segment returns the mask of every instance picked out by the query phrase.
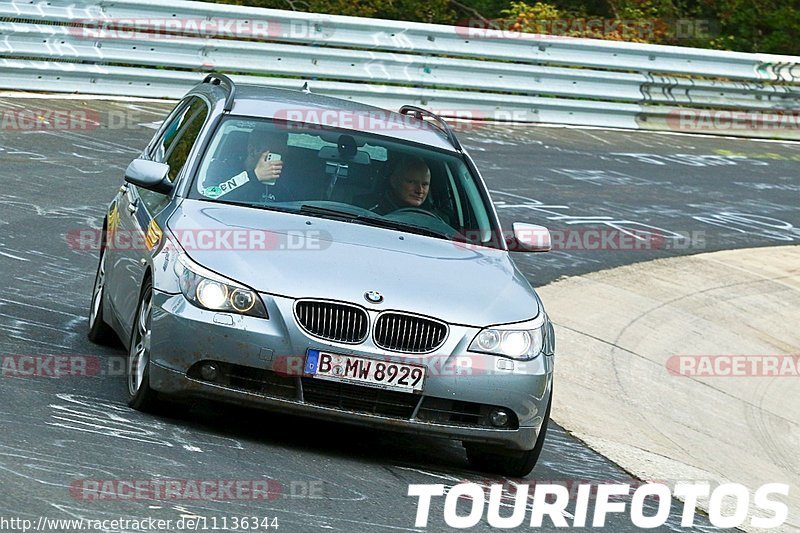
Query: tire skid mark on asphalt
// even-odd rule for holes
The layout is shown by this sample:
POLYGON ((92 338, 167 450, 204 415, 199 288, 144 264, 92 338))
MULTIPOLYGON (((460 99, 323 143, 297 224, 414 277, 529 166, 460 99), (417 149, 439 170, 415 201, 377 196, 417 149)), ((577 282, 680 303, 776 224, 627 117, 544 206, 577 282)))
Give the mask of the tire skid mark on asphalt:
MULTIPOLYGON (((781 446, 774 436, 776 429, 775 419, 765 418, 762 413, 769 412, 763 404, 770 391, 770 384, 765 381, 757 392, 758 398, 757 406, 747 406, 745 413, 747 425, 755 430, 755 437, 758 443, 766 450, 769 457, 781 468, 786 472, 793 472, 800 477, 800 468, 797 463, 797 450, 785 446, 781 446)), ((784 420, 780 420, 783 432, 791 431, 791 425, 784 420)))
POLYGON ((50 160, 46 163, 53 165, 67 168, 76 172, 82 175, 74 178, 79 179, 86 175, 92 175, 105 174, 107 171, 107 169, 95 170, 85 170, 75 166, 69 164, 54 160, 50 160))
POLYGON ((83 463, 76 463, 73 457, 66 458, 55 455, 0 444, 0 469, 13 475, 42 485, 63 488, 69 488, 71 483, 76 479, 85 478, 105 478, 114 476, 114 471, 83 463), (15 460, 16 464, 10 464, 15 460))
MULTIPOLYGON (((31 249, 26 251, 31 255, 35 256, 44 260, 49 260, 52 264, 56 264, 63 268, 65 259, 63 255, 56 255, 47 253, 40 250, 31 249)), ((81 268, 82 265, 76 265, 73 267, 73 272, 78 273, 85 273, 85 268, 81 268)), ((94 272, 90 272, 91 276, 94 276, 94 272)), ((99 229, 99 225, 98 227, 95 229, 99 229)))
MULTIPOLYGON (((7 209, 13 208, 33 214, 38 217, 42 217, 51 221, 63 219, 70 219, 81 225, 77 229, 87 229, 92 228, 99 229, 104 215, 104 208, 101 206, 86 205, 82 206, 60 206, 53 208, 47 208, 19 197, 11 195, 0 198, 0 205, 5 213, 7 209)), ((59 223, 59 231, 58 235, 64 238, 61 232, 65 229, 59 223)), ((31 254, 36 251, 30 250, 31 254)), ((62 261, 64 257, 59 257, 62 261)))
MULTIPOLYGON (((47 323, 31 319, 27 319, 21 318, 17 315, 8 314, 4 313, 0 313, 0 317, 9 319, 13 325, 4 324, 4 327, 13 327, 22 333, 24 333, 30 329, 28 328, 40 328, 65 334, 70 337, 78 336, 78 333, 72 328, 60 328, 47 323)), ((0 321, 0 325, 4 322, 0 321)))
POLYGON ((189 433, 185 429, 157 421, 133 411, 124 404, 94 397, 64 393, 60 393, 55 396, 68 404, 49 404, 51 411, 51 418, 58 422, 46 422, 49 426, 96 434, 127 440, 137 441, 171 448, 183 444, 202 445, 220 447, 227 449, 245 449, 240 441, 227 437, 197 433, 206 439, 189 441, 183 436, 189 433), (133 418, 142 418, 139 422, 133 418))
POLYGON ((85 316, 50 308, 50 307, 41 306, 15 300, 0 297, 0 309, 6 304, 16 305, 17 306, 28 307, 44 311, 48 313, 58 314, 68 316, 76 319, 82 320, 86 318, 85 316))
MULTIPOLYGON (((15 272, 13 279, 23 284, 24 290, 11 287, 6 295, 23 300, 40 302, 55 301, 66 305, 71 304, 72 309, 81 310, 88 309, 89 301, 74 296, 75 283, 86 279, 87 283, 94 278, 94 271, 63 265, 63 259, 61 263, 38 261, 36 270, 26 269, 20 272, 15 272), (32 290, 33 287, 41 287, 42 291, 38 293, 32 290)), ((8 279, 6 285, 13 285, 8 279)))
MULTIPOLYGON (((721 291, 735 287, 740 287, 750 285, 759 285, 763 283, 774 283, 773 279, 766 276, 759 280, 730 283, 708 288, 698 292, 682 295, 659 303, 629 321, 625 326, 621 328, 617 336, 610 342, 597 339, 611 346, 611 364, 614 369, 614 374, 620 391, 625 393, 626 389, 619 375, 617 362, 614 356, 617 350, 621 350, 640 358, 643 362, 656 364, 638 353, 621 347, 621 342, 627 331, 641 320, 653 313, 657 312, 666 307, 670 307, 681 301, 705 296, 716 291, 721 291)), ((723 389, 691 376, 684 377, 690 379, 723 395, 730 396, 730 394, 723 389)), ((763 412, 789 423, 792 422, 780 413, 765 411, 763 412)), ((740 400, 751 408, 759 408, 754 401, 740 400)), ((656 426, 652 426, 655 430, 660 431, 656 426)))
MULTIPOLYGON (((149 451, 145 451, 132 447, 127 447, 124 452, 128 456, 136 456, 153 460, 153 464, 158 464, 158 468, 162 470, 168 468, 185 469, 188 464, 174 459, 164 454, 160 454, 149 451)), ((85 450, 95 448, 97 454, 104 457, 108 452, 108 446, 106 442, 101 443, 89 441, 81 441, 73 439, 55 439, 50 444, 51 447, 64 449, 68 452, 77 447, 80 447, 85 450)))
POLYGON ((0 252, 0 256, 24 262, 29 262, 32 260, 17 256, 7 252, 1 251, 0 252))
POLYGON ((64 350, 69 351, 74 347, 61 344, 54 343, 50 341, 41 341, 27 337, 14 334, 7 334, 9 340, 13 340, 20 341, 23 346, 30 344, 35 344, 43 346, 50 348, 59 348, 64 350))
MULTIPOLYGON (((64 151, 58 153, 64 155, 69 155, 76 158, 81 159, 87 159, 85 160, 95 161, 94 157, 82 155, 76 152, 62 152, 64 151)), ((83 172, 80 169, 76 168, 79 172, 83 172)), ((99 173, 103 171, 98 171, 94 173, 99 173)))
POLYGON ((567 214, 560 211, 572 209, 568 204, 547 204, 531 197, 498 190, 491 190, 492 194, 514 198, 518 202, 509 204, 504 201, 494 201, 497 209, 528 210, 544 215, 547 220, 565 224, 569 226, 575 225, 584 226, 605 226, 609 229, 620 232, 638 240, 645 240, 644 234, 655 236, 664 239, 683 239, 683 235, 674 231, 640 221, 627 219, 623 217, 614 217, 606 215, 579 215, 567 214))
MULTIPOLYGON (((625 382, 620 378, 619 352, 625 352, 638 358, 647 363, 657 364, 637 352, 624 348, 621 343, 627 331, 637 323, 651 314, 680 301, 699 297, 712 292, 738 286, 773 281, 765 276, 765 279, 752 282, 727 284, 709 288, 699 292, 683 295, 661 303, 636 316, 621 328, 619 334, 610 342, 595 337, 591 337, 610 346, 610 363, 619 391, 627 396, 627 388, 625 382)), ((761 407, 761 401, 765 398, 763 393, 757 400, 744 401, 746 408, 745 416, 751 427, 756 427, 757 439, 764 448, 773 452, 769 456, 774 458, 786 456, 784 451, 778 449, 771 436, 771 432, 766 428, 767 424, 764 415, 770 415, 775 420, 785 423, 792 424, 785 416, 767 411, 761 407)), ((685 455, 693 460, 693 464, 697 464, 697 458, 692 449, 681 446, 672 434, 666 431, 641 413, 637 413, 640 423, 648 427, 676 449, 680 449, 685 455)), ((715 386, 692 377, 686 377, 719 393, 729 396, 727 392, 715 386)), ((788 455, 795 459, 797 455, 790 452, 788 455)), ((705 433, 709 437, 715 439, 715 435, 705 433)), ((628 402, 634 402, 632 398, 628 396, 628 402)), ((572 329, 577 333, 586 334, 572 329)), ((690 428, 696 431, 698 428, 690 428)))
MULTIPOLYGON (((299 471, 294 468, 271 464, 269 468, 270 478, 279 481, 289 479, 293 482, 305 482, 322 481, 324 496, 315 499, 330 501, 353 502, 370 500, 369 494, 347 486, 332 479, 318 476, 324 471, 299 471), (336 488, 341 495, 334 495, 332 488, 336 488)), ((243 459, 237 456, 236 466, 247 469, 251 466, 254 470, 263 469, 265 465, 262 458, 258 460, 243 459)), ((285 499, 303 499, 307 497, 302 494, 295 495, 291 494, 284 494, 285 499)), ((372 484, 379 483, 374 475, 367 478, 358 479, 372 484)), ((258 453, 262 445, 250 446, 251 451, 258 453)), ((345 473, 345 477, 351 478, 353 477, 345 473)))
POLYGON ((82 149, 105 154, 132 154, 136 155, 142 153, 142 147, 133 147, 105 139, 100 139, 80 132, 63 130, 58 132, 44 131, 40 131, 42 135, 55 136, 62 140, 68 140, 74 149, 82 149))
POLYGON ((2 150, 6 155, 11 156, 32 156, 27 158, 28 160, 46 162, 47 158, 45 155, 34 152, 26 151, 22 150, 8 149, 2 150))

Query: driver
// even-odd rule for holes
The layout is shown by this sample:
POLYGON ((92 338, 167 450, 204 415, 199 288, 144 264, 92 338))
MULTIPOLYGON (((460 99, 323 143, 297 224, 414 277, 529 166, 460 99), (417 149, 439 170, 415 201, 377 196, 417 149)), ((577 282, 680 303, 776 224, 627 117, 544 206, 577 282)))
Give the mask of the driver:
POLYGON ((411 207, 422 208, 431 207, 431 203, 428 197, 430 188, 431 178, 430 169, 422 158, 411 155, 405 155, 398 160, 388 181, 388 186, 376 204, 367 209, 381 215, 387 214, 398 209, 411 207))

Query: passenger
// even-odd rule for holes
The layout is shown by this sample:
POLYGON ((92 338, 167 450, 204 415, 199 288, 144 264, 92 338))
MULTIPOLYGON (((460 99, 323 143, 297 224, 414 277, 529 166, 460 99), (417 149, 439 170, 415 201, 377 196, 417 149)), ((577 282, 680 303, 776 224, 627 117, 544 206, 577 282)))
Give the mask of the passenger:
POLYGON ((287 135, 254 130, 248 137, 247 151, 244 158, 226 157, 219 157, 210 167, 201 192, 206 197, 238 202, 258 202, 284 200, 287 193, 280 182, 284 163, 283 158, 287 150, 287 135))
POLYGON ((388 181, 388 186, 376 203, 367 208, 382 216, 398 209, 414 207, 432 210, 432 203, 428 197, 430 189, 431 177, 430 169, 423 159, 416 156, 407 155, 401 157, 396 163, 388 181))

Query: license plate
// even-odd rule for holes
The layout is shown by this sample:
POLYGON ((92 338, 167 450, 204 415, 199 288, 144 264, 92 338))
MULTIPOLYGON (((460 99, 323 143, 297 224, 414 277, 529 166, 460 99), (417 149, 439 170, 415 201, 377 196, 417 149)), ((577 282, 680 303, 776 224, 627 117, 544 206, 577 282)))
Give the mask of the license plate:
POLYGON ((378 388, 412 393, 422 391, 425 372, 425 367, 417 365, 385 361, 380 361, 349 355, 336 354, 314 350, 308 350, 304 373, 312 377, 333 381, 358 384, 378 388))

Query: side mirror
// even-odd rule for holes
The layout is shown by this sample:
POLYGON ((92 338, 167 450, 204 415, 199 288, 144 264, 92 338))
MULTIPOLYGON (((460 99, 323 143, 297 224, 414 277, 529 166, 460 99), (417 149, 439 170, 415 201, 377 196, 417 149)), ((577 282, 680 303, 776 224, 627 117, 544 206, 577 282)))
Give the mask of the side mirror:
POLYGON ((143 159, 136 159, 130 163, 125 172, 125 181, 139 187, 166 195, 172 193, 173 185, 168 179, 169 165, 143 159))
POLYGON ((513 238, 508 241, 509 251, 522 252, 546 252, 551 250, 551 236, 549 230, 545 227, 531 224, 515 222, 513 225, 513 238))

